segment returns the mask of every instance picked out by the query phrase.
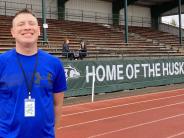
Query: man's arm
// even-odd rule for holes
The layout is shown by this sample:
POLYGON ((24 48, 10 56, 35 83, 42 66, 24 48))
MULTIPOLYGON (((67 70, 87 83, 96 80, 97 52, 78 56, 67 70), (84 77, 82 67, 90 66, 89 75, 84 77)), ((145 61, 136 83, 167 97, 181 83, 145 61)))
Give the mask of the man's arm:
POLYGON ((55 131, 57 137, 57 128, 60 127, 61 127, 61 119, 62 109, 64 98, 64 92, 60 92, 58 93, 54 93, 54 105, 55 119, 55 131))

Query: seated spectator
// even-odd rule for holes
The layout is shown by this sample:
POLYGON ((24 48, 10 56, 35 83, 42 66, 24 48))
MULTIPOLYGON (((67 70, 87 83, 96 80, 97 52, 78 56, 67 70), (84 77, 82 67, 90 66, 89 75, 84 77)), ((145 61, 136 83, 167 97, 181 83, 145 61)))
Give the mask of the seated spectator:
POLYGON ((62 55, 70 59, 70 60, 74 59, 74 53, 70 51, 69 46, 69 40, 66 38, 64 41, 62 52, 62 55))
POLYGON ((87 50, 85 42, 82 40, 81 39, 79 52, 79 57, 81 60, 85 57, 87 56, 87 50))

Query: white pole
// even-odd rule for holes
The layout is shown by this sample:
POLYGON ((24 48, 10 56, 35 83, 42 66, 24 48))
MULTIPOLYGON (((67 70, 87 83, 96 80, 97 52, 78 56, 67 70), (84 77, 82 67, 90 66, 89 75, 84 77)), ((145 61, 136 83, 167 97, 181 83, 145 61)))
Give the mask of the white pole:
POLYGON ((95 78, 95 73, 93 74, 92 85, 92 102, 94 102, 94 90, 95 78))

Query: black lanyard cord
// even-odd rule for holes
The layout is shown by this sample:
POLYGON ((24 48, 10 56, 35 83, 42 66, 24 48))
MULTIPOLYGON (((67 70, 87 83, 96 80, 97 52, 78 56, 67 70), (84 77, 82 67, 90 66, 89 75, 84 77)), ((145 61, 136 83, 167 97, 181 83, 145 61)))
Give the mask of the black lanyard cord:
POLYGON ((31 96, 31 94, 33 86, 34 78, 35 76, 38 63, 38 52, 36 55, 36 61, 34 67, 34 69, 31 80, 31 83, 28 82, 28 77, 27 79, 26 74, 21 62, 19 58, 18 52, 16 58, 17 56, 17 59, 18 63, 21 69, 22 73, 24 77, 24 81, 25 80, 28 93, 28 96, 31 96))

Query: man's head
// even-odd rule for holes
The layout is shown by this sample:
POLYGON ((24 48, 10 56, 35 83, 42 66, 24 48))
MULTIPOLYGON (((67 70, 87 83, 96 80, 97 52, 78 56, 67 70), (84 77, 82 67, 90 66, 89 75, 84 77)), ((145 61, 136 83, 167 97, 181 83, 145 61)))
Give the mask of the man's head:
POLYGON ((64 41, 65 44, 69 44, 69 39, 67 38, 65 38, 64 41))
POLYGON ((33 13, 26 9, 24 9, 16 13, 16 14, 13 19, 12 22, 11 35, 12 33, 13 38, 15 38, 16 42, 16 46, 23 45, 23 46, 27 46, 36 45, 38 38, 38 37, 40 34, 40 27, 38 25, 38 21, 36 17, 35 17, 33 13))

